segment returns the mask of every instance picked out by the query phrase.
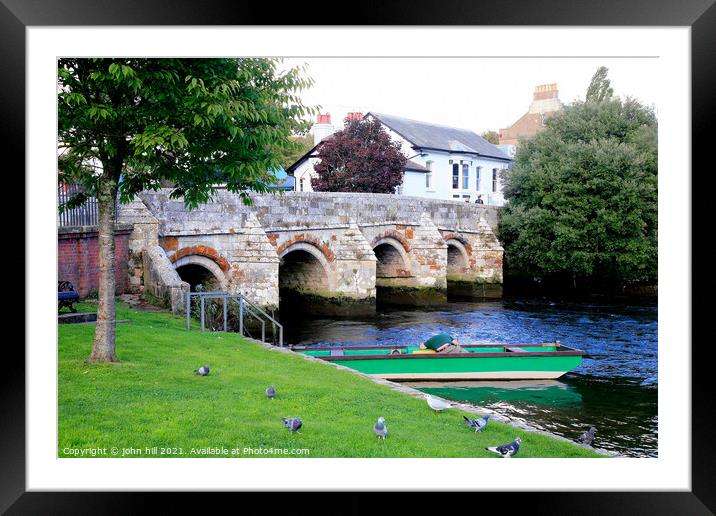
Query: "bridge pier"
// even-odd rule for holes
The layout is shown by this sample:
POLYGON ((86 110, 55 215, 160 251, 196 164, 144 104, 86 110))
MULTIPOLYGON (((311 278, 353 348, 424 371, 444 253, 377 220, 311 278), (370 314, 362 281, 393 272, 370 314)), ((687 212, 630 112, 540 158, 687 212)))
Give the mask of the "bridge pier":
POLYGON ((475 230, 462 230, 457 231, 445 230, 441 231, 442 236, 448 247, 447 285, 449 296, 460 299, 502 298, 503 264, 503 249, 491 228, 484 220, 480 220, 475 230))

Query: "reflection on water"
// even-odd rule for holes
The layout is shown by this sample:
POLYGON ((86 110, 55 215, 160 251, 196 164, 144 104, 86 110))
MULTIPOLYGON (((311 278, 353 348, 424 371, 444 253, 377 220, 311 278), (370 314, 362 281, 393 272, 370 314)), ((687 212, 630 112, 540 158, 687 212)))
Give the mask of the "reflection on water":
POLYGON ((655 303, 635 305, 567 303, 554 301, 505 299, 481 303, 452 303, 437 309, 397 309, 381 308, 377 316, 352 320, 303 317, 292 321, 282 312, 282 320, 286 325, 286 340, 290 343, 332 345, 359 344, 363 345, 418 344, 437 332, 449 332, 464 344, 476 342, 505 343, 529 343, 559 340, 565 345, 585 350, 593 358, 585 359, 582 366, 557 381, 521 382, 456 382, 449 385, 422 383, 417 388, 448 398, 483 406, 514 419, 523 420, 531 425, 570 438, 576 438, 591 425, 599 428, 594 446, 633 456, 657 456, 657 308, 655 303))
POLYGON ((493 382, 456 382, 449 384, 440 384, 429 382, 413 383, 409 385, 428 393, 454 400, 479 405, 516 420, 520 420, 533 426, 574 440, 590 426, 596 426, 598 430, 595 446, 629 456, 656 456, 657 446, 657 390, 617 379, 609 381, 577 374, 568 374, 563 379, 550 382, 503 382, 501 386, 493 382))

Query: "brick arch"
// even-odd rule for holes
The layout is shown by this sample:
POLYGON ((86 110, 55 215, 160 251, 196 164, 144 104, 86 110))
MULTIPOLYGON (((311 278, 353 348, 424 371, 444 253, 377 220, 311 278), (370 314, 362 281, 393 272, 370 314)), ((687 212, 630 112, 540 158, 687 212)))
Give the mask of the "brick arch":
POLYGON ((388 275, 391 277, 408 277, 412 276, 411 269, 411 261, 408 253, 401 242, 392 237, 386 237, 375 240, 372 247, 377 259, 376 268, 377 277, 392 270, 393 274, 388 275), (389 255, 394 252, 400 259, 401 266, 396 265, 395 260, 389 255), (393 250, 386 255, 385 249, 379 252, 378 248, 384 245, 393 250))
POLYGON ((169 260, 173 263, 182 258, 193 255, 203 256, 215 262, 220 267, 222 271, 227 272, 230 267, 229 262, 217 251, 213 248, 208 246, 198 245, 200 246, 192 246, 181 248, 169 257, 169 260))
POLYGON ((219 283, 221 290, 227 290, 227 276, 225 273, 215 261, 207 257, 196 254, 191 254, 180 258, 173 262, 174 264, 174 268, 178 270, 180 268, 187 265, 198 265, 209 271, 219 283))
POLYGON ((406 237, 396 231, 389 230, 385 232, 381 233, 374 238, 371 243, 371 248, 375 248, 381 240, 388 239, 392 239, 396 240, 401 244, 407 254, 411 251, 410 244, 406 237))
POLYGON ((457 241, 461 244, 468 256, 472 256, 472 248, 467 239, 463 236, 457 233, 448 233, 443 235, 443 239, 447 244, 451 240, 457 241))
POLYGON ((277 248, 277 253, 279 256, 283 256, 288 248, 295 245, 295 244, 302 243, 310 245, 316 248, 325 258, 327 262, 331 262, 335 260, 335 255, 327 243, 317 238, 307 234, 299 234, 289 239, 277 248))
MULTIPOLYGON (((284 264, 284 257, 295 251, 302 251, 311 255, 323 272, 327 288, 332 291, 336 289, 335 281, 331 272, 332 267, 324 251, 313 243, 305 240, 293 242, 288 245, 282 245, 279 254, 282 267, 284 264)), ((281 269, 279 272, 279 286, 281 283, 281 269)))

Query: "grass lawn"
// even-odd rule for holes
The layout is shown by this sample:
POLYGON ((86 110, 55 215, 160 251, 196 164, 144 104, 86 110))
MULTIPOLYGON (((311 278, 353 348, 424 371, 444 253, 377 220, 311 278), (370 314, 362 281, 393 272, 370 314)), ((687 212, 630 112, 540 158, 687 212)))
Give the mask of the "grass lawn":
MULTIPOLYGON (((588 449, 493 421, 478 435, 461 422, 463 413, 454 408, 436 415, 423 400, 407 396, 358 376, 287 353, 272 352, 235 334, 200 332, 197 325, 187 332, 184 318, 161 312, 140 312, 118 302, 117 317, 131 322, 117 324, 117 352, 121 362, 116 364, 86 364, 94 331, 94 324, 59 325, 59 457, 73 456, 67 449, 107 448, 135 448, 143 451, 133 456, 154 457, 167 456, 144 451, 148 448, 177 448, 175 456, 200 456, 203 448, 227 448, 228 453, 208 456, 231 456, 234 448, 240 457, 288 456, 264 454, 243 454, 244 448, 308 449, 307 457, 499 457, 483 448, 506 443, 520 435, 523 444, 516 458, 539 457, 599 457, 588 449), (280 418, 301 416, 304 423, 300 433, 291 435, 283 426, 280 418), (379 442, 371 428, 379 416, 384 416, 389 432, 387 440, 379 442), (211 367, 210 376, 198 377, 192 371, 204 363, 211 367), (274 401, 267 399, 263 390, 273 382, 278 393, 274 401)), ((92 304, 79 304, 80 311, 95 310, 92 304)))

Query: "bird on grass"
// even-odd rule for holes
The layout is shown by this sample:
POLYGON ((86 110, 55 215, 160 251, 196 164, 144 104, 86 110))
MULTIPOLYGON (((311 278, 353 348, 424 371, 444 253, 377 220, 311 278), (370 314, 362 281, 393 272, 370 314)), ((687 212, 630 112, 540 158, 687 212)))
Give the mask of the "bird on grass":
POLYGON ((470 427, 475 429, 475 432, 480 432, 487 424, 491 416, 487 415, 483 417, 478 419, 471 419, 463 415, 464 423, 470 427))
POLYGON ((428 404, 435 412, 439 412, 452 407, 452 404, 441 399, 434 397, 430 395, 426 395, 426 399, 428 404))
POLYGON ((579 442, 584 445, 587 446, 591 445, 595 437, 597 430, 595 427, 591 427, 589 430, 584 432, 578 439, 579 442))
POLYGON ((494 447, 486 447, 485 450, 491 451, 500 455, 503 457, 508 458, 515 455, 520 450, 521 439, 518 437, 513 441, 507 444, 502 445, 494 447))
POLYGON ((295 418, 282 418, 282 422, 287 429, 289 429, 290 433, 297 432, 302 426, 302 420, 299 416, 295 418))
POLYGON ((208 365, 204 365, 199 368, 195 370, 195 374, 202 376, 206 376, 210 373, 210 369, 208 365))
POLYGON ((276 391, 273 384, 264 390, 267 397, 273 400, 276 394, 276 391))
POLYGON ((387 437, 388 433, 387 427, 383 417, 379 417, 373 428, 374 432, 378 438, 383 440, 387 437))

